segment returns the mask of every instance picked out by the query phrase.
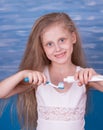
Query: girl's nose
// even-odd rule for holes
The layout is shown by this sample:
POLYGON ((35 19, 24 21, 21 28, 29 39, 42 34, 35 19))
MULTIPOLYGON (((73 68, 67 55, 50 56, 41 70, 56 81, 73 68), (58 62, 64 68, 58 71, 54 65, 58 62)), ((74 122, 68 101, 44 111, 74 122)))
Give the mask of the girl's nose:
POLYGON ((55 45, 55 50, 58 51, 62 50, 61 49, 60 45, 58 44, 55 45))

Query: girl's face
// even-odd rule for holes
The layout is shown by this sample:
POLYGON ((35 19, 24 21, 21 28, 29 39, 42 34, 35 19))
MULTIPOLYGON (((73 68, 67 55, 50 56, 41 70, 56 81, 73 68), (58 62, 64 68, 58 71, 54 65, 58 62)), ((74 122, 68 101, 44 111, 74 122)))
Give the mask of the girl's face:
POLYGON ((54 25, 49 27, 45 29, 45 30, 42 35, 42 42, 44 50, 46 54, 46 55, 51 62, 54 63, 64 64, 65 63, 71 63, 71 56, 73 49, 73 44, 75 44, 76 40, 76 36, 74 32, 73 33, 69 32, 65 27, 64 29, 64 26, 60 24, 56 24, 54 25))

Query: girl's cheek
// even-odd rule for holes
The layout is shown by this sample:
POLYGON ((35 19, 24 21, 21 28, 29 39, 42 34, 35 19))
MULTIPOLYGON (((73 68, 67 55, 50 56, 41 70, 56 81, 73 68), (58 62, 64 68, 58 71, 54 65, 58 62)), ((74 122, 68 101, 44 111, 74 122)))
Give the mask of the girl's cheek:
POLYGON ((67 49, 71 49, 69 48, 73 47, 67 44, 65 44, 61 46, 63 47, 61 48, 67 49))

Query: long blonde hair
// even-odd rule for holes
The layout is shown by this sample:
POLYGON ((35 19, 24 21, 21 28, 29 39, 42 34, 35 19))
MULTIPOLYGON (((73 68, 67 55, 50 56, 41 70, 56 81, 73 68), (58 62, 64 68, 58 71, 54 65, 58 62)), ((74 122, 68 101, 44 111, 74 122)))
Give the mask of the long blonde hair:
MULTIPOLYGON (((50 64, 51 62, 46 56, 44 51, 42 45, 41 37, 43 32, 45 28, 56 23, 60 23, 64 24, 67 29, 72 32, 75 32, 77 40, 75 41, 78 43, 74 44, 72 56, 71 61, 72 59, 73 64, 78 65, 82 67, 85 67, 85 63, 84 54, 81 44, 81 41, 78 32, 74 23, 69 16, 65 13, 51 13, 40 17, 35 23, 33 27, 30 35, 28 41, 24 55, 18 71, 26 69, 33 70, 37 70, 42 72, 45 66, 50 64)), ((32 90, 18 95, 18 111, 20 119, 21 123, 22 121, 23 128, 29 130, 33 130, 35 126, 36 128, 37 114, 37 104, 35 95, 35 91, 33 88, 32 90)))

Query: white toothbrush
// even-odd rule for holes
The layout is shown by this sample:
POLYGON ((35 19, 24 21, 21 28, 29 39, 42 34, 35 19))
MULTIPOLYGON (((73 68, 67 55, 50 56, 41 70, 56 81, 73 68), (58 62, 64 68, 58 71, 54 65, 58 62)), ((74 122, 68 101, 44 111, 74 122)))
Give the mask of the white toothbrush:
MULTIPOLYGON (((59 82, 57 86, 48 81, 47 80, 46 85, 50 85, 55 88, 62 89, 64 89, 64 83, 63 82, 59 82)), ((25 82, 29 82, 29 78, 27 77, 25 78, 24 79, 25 82)))
POLYGON ((48 84, 52 86, 53 87, 60 89, 64 89, 64 83, 63 82, 59 82, 58 85, 55 85, 48 81, 45 83, 48 84))
MULTIPOLYGON (((64 77, 64 82, 72 83, 73 82, 79 82, 79 81, 74 79, 74 76, 69 76, 65 78, 64 77)), ((89 82, 96 81, 103 81, 103 75, 97 75, 95 77, 94 75, 91 79, 90 81, 89 79, 89 82)))

